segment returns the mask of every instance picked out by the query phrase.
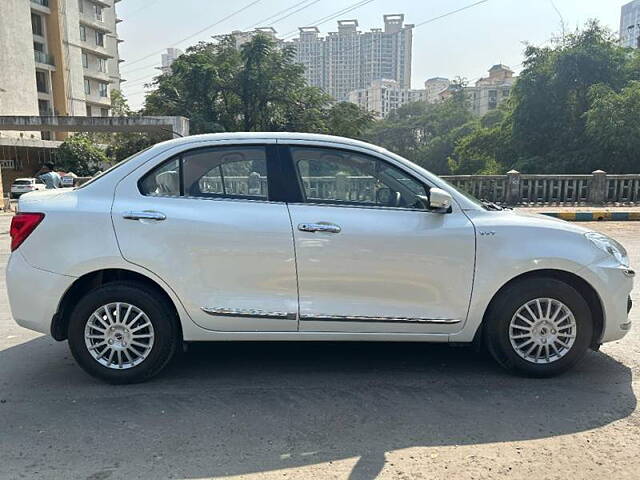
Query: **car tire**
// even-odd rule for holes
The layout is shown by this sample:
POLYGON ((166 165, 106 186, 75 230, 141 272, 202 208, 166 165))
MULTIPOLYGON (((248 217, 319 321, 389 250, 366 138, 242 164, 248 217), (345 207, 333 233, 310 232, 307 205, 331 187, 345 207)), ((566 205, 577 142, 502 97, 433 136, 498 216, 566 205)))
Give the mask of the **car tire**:
POLYGON ((176 315, 172 307, 163 296, 158 294, 155 290, 139 283, 122 281, 110 283, 90 291, 79 301, 71 313, 68 330, 68 340, 71 352, 78 363, 87 373, 109 383, 124 384, 143 382, 158 374, 169 362, 175 353, 180 340, 176 315))
POLYGON ((558 279, 538 277, 516 282, 506 287, 492 303, 488 311, 484 332, 486 345, 491 355, 501 366, 514 373, 531 377, 551 377, 562 373, 573 367, 584 355, 592 342, 593 326, 592 316, 589 306, 581 294, 573 287, 558 279))

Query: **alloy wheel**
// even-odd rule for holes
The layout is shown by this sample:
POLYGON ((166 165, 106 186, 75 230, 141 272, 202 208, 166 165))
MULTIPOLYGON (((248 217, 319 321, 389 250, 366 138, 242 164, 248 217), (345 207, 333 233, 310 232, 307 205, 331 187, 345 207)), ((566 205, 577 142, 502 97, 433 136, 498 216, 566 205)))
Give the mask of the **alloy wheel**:
POLYGON ((529 362, 539 364, 552 363, 562 358, 569 353, 575 341, 577 333, 577 325, 573 312, 563 303, 556 299, 548 298, 537 298, 527 302, 519 308, 513 316, 509 325, 509 340, 514 350, 520 357, 529 362))
POLYGON ((104 305, 95 310, 86 323, 84 335, 86 347, 94 359, 103 366, 113 369, 128 369, 140 364, 147 358, 153 347, 155 334, 153 325, 148 317, 140 308, 125 302, 117 302, 104 305))

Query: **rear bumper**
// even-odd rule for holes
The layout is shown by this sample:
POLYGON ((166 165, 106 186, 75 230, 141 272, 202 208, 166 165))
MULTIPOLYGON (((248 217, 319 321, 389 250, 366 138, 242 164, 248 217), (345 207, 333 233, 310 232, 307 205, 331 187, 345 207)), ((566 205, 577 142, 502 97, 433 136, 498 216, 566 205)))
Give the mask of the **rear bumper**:
POLYGON ((61 298, 74 281, 75 277, 57 274, 35 268, 28 264, 19 250, 12 253, 7 266, 6 275, 7 291, 12 315, 17 324, 25 328, 42 333, 50 334, 52 319, 57 310, 61 298))

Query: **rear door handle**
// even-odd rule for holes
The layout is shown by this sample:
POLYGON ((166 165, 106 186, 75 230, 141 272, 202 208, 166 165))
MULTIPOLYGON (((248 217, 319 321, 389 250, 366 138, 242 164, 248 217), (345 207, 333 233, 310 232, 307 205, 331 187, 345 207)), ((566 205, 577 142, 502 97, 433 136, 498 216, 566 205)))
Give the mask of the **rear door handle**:
POLYGON ((162 221, 166 219, 166 215, 160 212, 154 211, 128 211, 123 213, 123 218, 131 220, 149 220, 162 221))
POLYGON ((300 231, 311 232, 337 233, 341 233, 341 227, 337 225, 329 223, 302 223, 297 226, 300 231))

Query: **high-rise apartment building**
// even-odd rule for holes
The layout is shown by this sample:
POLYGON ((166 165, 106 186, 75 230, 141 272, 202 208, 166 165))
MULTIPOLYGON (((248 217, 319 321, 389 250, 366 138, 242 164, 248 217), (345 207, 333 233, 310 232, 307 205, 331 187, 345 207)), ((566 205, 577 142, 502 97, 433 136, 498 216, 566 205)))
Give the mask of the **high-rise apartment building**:
POLYGON ((167 74, 171 72, 171 66, 176 59, 183 54, 182 50, 175 48, 167 48, 166 53, 161 54, 161 66, 157 68, 161 70, 162 74, 167 74))
POLYGON ((404 15, 384 15, 384 29, 373 29, 368 32, 360 32, 357 20, 339 20, 337 32, 331 32, 326 36, 321 36, 318 28, 313 26, 299 28, 299 37, 290 42, 296 49, 296 61, 305 67, 305 77, 310 84, 321 88, 339 101, 347 100, 350 91, 368 88, 374 80, 392 80, 398 83, 400 88, 410 89, 411 77, 412 24, 404 24, 404 15))
POLYGON ((634 0, 627 4, 623 5, 621 9, 620 32, 620 41, 623 46, 631 48, 640 48, 640 0, 634 0))
MULTIPOLYGON (((120 0, 0 0, 0 111, 4 115, 35 115, 108 116, 110 109, 110 90, 120 88, 118 44, 116 25, 120 20, 116 17, 115 4, 120 0)), ((12 136, 17 133, 6 132, 2 135, 12 136)))

